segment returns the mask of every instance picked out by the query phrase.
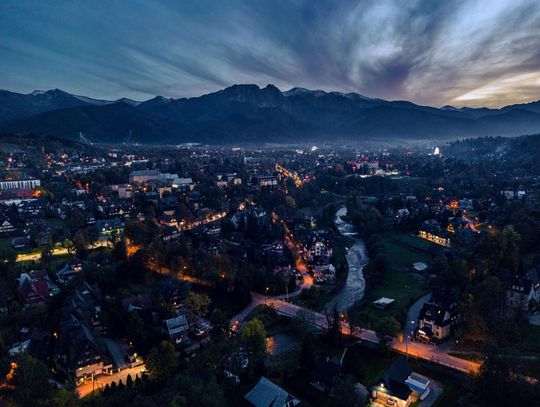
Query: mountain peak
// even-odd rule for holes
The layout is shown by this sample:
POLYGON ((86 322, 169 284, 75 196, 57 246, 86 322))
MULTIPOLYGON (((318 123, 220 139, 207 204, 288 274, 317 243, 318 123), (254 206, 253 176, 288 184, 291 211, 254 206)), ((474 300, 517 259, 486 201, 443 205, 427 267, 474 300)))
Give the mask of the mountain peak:
POLYGON ((360 135, 366 139, 405 138, 416 139, 441 139, 487 135, 514 135, 540 132, 540 103, 534 102, 497 109, 480 108, 476 109, 456 108, 449 105, 439 109, 403 101, 388 101, 368 98, 355 93, 330 92, 296 87, 282 93, 275 85, 238 84, 216 92, 193 98, 171 99, 159 96, 141 103, 125 99, 115 101, 94 99, 75 95, 56 89, 25 94, 0 91, 0 131, 21 132, 42 132, 65 137, 71 137, 83 131, 98 140, 110 141, 115 134, 123 140, 127 131, 134 128, 134 135, 148 137, 148 142, 162 142, 166 136, 175 141, 200 141, 218 143, 234 139, 252 142, 311 141, 316 139, 325 140, 329 134, 347 139, 360 135))
POLYGON ((295 87, 285 92, 283 92, 283 95, 288 97, 291 96, 307 96, 305 95, 322 96, 327 94, 327 93, 321 90, 310 90, 305 88, 299 87, 295 87))

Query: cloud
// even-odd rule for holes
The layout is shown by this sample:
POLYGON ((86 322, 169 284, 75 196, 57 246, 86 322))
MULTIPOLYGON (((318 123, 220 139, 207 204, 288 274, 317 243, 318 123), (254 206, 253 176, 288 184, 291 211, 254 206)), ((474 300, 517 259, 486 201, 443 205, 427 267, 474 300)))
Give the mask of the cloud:
POLYGON ((497 105, 527 101, 538 98, 538 88, 533 80, 540 71, 540 2, 533 0, 432 1, 428 0, 395 1, 359 0, 326 1, 322 0, 270 1, 233 0, 218 2, 206 0, 165 1, 83 1, 55 2, 4 0, 0 5, 0 88, 26 92, 39 88, 57 87, 76 93, 103 98, 128 97, 143 99, 159 94, 170 97, 194 96, 237 83, 275 84, 282 89, 297 86, 320 89, 358 92, 368 96, 390 99, 408 99, 418 103, 434 105, 452 104, 497 105))

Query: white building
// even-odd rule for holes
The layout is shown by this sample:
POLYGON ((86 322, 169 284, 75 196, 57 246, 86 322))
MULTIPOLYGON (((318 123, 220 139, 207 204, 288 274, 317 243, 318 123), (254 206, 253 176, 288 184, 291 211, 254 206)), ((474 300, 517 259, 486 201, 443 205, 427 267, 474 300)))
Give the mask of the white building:
POLYGON ((40 180, 36 179, 23 179, 21 180, 6 180, 0 181, 0 190, 15 189, 33 189, 40 186, 40 180))

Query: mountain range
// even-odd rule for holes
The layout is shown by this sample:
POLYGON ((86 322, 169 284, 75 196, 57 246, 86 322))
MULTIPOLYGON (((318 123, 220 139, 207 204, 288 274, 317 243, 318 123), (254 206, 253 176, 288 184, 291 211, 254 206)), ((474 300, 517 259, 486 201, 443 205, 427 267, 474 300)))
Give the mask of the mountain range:
POLYGON ((173 99, 160 96, 141 102, 125 99, 110 101, 75 95, 57 89, 23 94, 0 90, 0 132, 49 134, 70 139, 79 138, 79 132, 94 142, 122 143, 130 136, 133 141, 151 144, 175 144, 189 142, 209 144, 266 143, 296 143, 322 141, 353 142, 368 140, 402 141, 409 140, 445 140, 466 137, 493 136, 513 136, 540 132, 540 101, 503 107, 499 109, 444 106, 440 108, 419 105, 405 101, 392 101, 370 98, 354 93, 329 92, 296 88, 283 92, 273 85, 261 88, 256 85, 234 85, 225 89, 198 97, 173 99))

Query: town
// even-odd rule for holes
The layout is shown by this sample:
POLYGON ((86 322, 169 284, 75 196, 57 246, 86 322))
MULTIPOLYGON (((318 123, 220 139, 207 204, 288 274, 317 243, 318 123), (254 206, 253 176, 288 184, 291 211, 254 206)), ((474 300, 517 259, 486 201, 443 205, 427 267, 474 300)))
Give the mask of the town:
POLYGON ((238 146, 101 144, 39 136, 16 136, 0 134, 0 400, 22 405, 87 406, 133 405, 138 406, 398 406, 523 405, 539 399, 540 359, 540 212, 540 166, 530 151, 538 151, 540 136, 469 139, 435 145, 431 143, 390 147, 376 144, 363 146, 301 145, 238 146))

